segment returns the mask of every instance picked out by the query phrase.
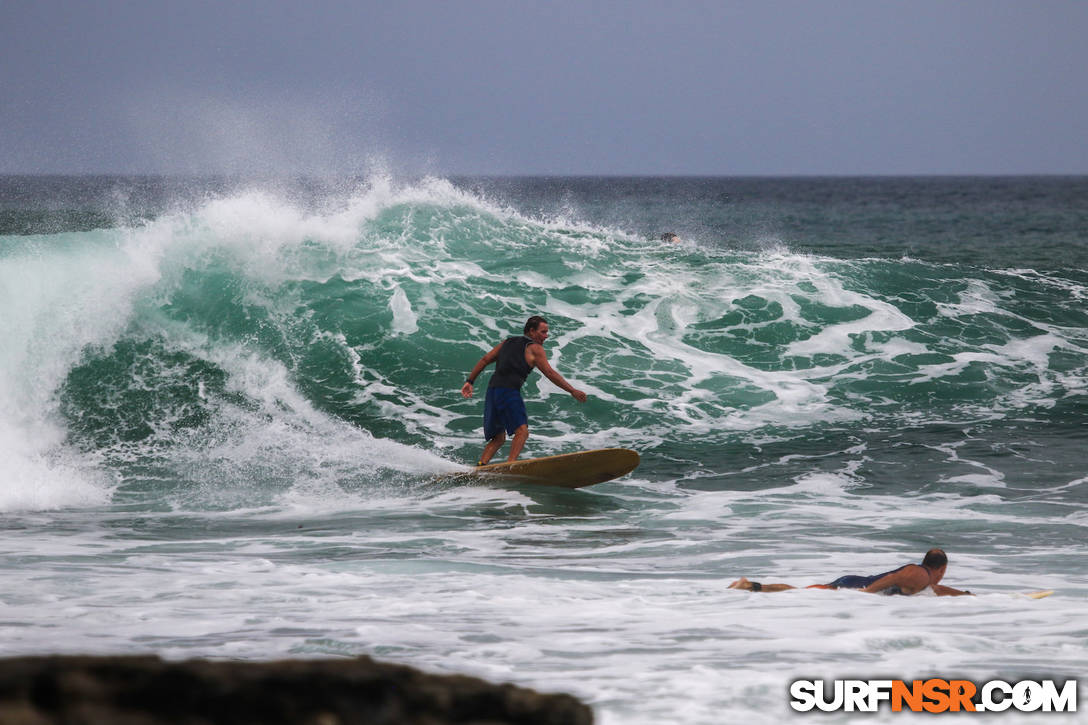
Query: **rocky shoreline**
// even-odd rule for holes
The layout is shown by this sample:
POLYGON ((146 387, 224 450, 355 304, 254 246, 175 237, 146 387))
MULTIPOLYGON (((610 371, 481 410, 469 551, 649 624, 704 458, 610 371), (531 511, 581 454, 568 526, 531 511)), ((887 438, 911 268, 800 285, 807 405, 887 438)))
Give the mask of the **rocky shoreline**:
POLYGON ((470 676, 428 674, 407 666, 379 662, 364 656, 353 659, 288 660, 265 662, 189 660, 174 663, 155 656, 38 656, 0 659, 0 723, 7 725, 395 725, 442 725, 449 723, 552 725, 589 725, 594 721, 591 708, 568 694, 544 694, 510 684, 497 685, 470 676))

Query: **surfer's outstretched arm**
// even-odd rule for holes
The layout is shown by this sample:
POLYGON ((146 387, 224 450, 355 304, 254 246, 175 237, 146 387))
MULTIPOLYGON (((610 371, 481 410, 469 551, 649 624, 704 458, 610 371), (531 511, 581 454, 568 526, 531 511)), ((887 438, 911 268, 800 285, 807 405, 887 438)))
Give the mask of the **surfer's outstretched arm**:
POLYGON ((585 402, 587 398, 586 393, 573 387, 551 366, 547 359, 543 345, 535 344, 527 347, 527 356, 532 355, 532 363, 543 375, 560 388, 570 394, 580 402, 585 402))
POLYGON ((933 590, 938 596, 974 596, 970 591, 956 589, 945 585, 935 584, 931 586, 933 590))
POLYGON ((468 398, 472 397, 473 391, 473 386, 476 379, 488 365, 494 363, 497 359, 502 342, 482 357, 473 368, 461 389, 461 393, 464 398, 468 398))

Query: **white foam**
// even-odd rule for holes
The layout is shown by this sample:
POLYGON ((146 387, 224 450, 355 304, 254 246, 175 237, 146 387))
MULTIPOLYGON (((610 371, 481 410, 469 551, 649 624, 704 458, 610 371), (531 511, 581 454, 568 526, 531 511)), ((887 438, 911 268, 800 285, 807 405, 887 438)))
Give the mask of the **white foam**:
POLYGON ((248 481, 281 495, 295 507, 304 499, 320 507, 323 500, 344 503, 344 484, 360 480, 375 482, 394 473, 416 476, 448 471, 457 466, 434 454, 390 440, 380 439, 361 429, 320 412, 298 391, 284 365, 239 348, 220 344, 206 348, 198 344, 187 347, 187 353, 204 357, 228 373, 228 389, 243 394, 259 407, 255 410, 223 405, 218 410, 217 418, 208 423, 204 445, 194 442, 173 452, 170 464, 195 472, 199 478, 215 481, 217 486, 246 487, 248 481))
MULTIPOLYGON (((570 692, 591 703, 600 722, 631 724, 681 721, 695 725, 719 723, 724 711, 753 723, 774 723, 788 717, 787 684, 798 677, 834 679, 858 675, 858 652, 864 652, 867 671, 906 677, 919 672, 949 672, 981 682, 1015 666, 1018 671, 1073 675, 1086 650, 1075 634, 1083 617, 1080 596, 1061 593, 1040 602, 999 595, 998 591, 1025 587, 1024 576, 999 556, 956 556, 946 582, 967 583, 982 596, 970 598, 880 597, 853 592, 799 590, 774 595, 726 589, 730 575, 747 574, 802 585, 827 579, 844 554, 812 557, 811 551, 767 550, 757 543, 721 560, 722 575, 694 575, 701 567, 687 550, 636 537, 598 546, 616 527, 610 517, 572 529, 527 514, 485 526, 451 501, 424 531, 368 519, 369 528, 354 530, 324 519, 318 528, 279 525, 275 534, 232 533, 209 541, 187 541, 184 555, 138 540, 113 540, 99 534, 51 544, 47 535, 25 531, 25 545, 56 555, 94 549, 104 558, 81 557, 67 566, 63 576, 38 564, 5 570, 5 617, 0 632, 6 653, 76 652, 155 653, 171 658, 202 657, 263 660, 291 656, 373 656, 443 673, 465 673, 549 691, 570 692), (314 548, 335 556, 306 556, 314 548)), ((849 550, 850 565, 861 571, 882 571, 918 552, 849 550)), ((495 502, 493 493, 469 488, 458 492, 467 506, 495 502)), ((1046 587, 1053 582, 1041 572, 1030 584, 1046 587)), ((693 536, 714 535, 712 527, 699 527, 693 536)))
POLYGON ((2 475, 0 486, 0 513, 53 510, 70 507, 90 507, 102 505, 109 501, 113 483, 108 476, 88 463, 61 452, 59 438, 53 435, 52 440, 29 436, 26 429, 13 429, 8 420, 0 423, 0 454, 3 458, 2 475))
POLYGON ((993 313, 998 311, 1001 298, 999 294, 995 292, 984 281, 977 279, 967 279, 966 288, 960 293, 958 302, 952 303, 939 302, 936 306, 939 314, 949 317, 955 317, 993 313))
POLYGON ((110 345, 130 319, 134 295, 158 279, 154 265, 128 251, 111 245, 98 234, 43 238, 40 247, 0 260, 0 307, 4 312, 4 343, 0 348, 0 458, 5 469, 0 494, 0 510, 19 510, 99 503, 108 498, 109 486, 89 461, 78 461, 71 452, 63 452, 63 429, 58 422, 54 394, 87 346, 110 345))
POLYGON ((392 331, 396 334, 410 335, 416 333, 419 329, 416 316, 406 295, 400 287, 395 285, 393 294, 388 305, 393 315, 392 331))

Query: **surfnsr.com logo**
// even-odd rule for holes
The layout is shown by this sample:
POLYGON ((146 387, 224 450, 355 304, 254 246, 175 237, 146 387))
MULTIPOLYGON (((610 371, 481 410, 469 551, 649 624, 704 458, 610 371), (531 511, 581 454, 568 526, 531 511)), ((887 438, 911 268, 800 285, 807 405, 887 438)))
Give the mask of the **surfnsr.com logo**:
POLYGON ((893 712, 907 711, 936 713, 953 712, 1002 712, 1010 709, 1022 712, 1077 712, 1077 680, 1067 680, 1059 687, 1054 680, 1008 682, 993 680, 979 685, 967 680, 949 680, 933 678, 926 680, 834 680, 831 684, 821 680, 797 680, 790 684, 790 707, 799 712, 819 711, 876 712, 885 701, 893 712))

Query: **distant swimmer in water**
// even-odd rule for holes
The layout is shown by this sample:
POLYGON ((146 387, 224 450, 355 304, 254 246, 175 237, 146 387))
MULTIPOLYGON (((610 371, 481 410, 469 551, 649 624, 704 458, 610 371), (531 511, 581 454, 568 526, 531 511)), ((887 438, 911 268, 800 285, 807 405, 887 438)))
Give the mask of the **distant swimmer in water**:
POLYGON ((475 365, 461 389, 463 398, 472 398, 474 382, 484 369, 493 362, 497 363, 495 372, 490 379, 485 402, 484 419, 484 437, 487 442, 477 465, 485 465, 505 442, 507 433, 513 435, 508 461, 516 461, 529 435, 526 409, 520 393, 520 388, 534 367, 557 386, 569 393, 580 402, 586 402, 587 395, 569 384, 548 362, 543 345, 549 334, 549 325, 543 317, 533 316, 525 323, 523 335, 508 338, 483 356, 475 365))
POLYGON ((670 233, 664 233, 660 236, 660 240, 663 241, 673 243, 679 243, 681 240, 677 234, 669 232, 670 233))
MULTIPOLYGON (((913 595, 929 588, 938 596, 950 596, 971 595, 970 591, 960 590, 939 584, 946 571, 948 559, 944 551, 935 547, 927 552, 921 564, 908 564, 891 571, 869 576, 849 575, 842 576, 828 584, 818 584, 805 587, 811 589, 850 589, 871 593, 913 595)), ((797 588, 787 584, 761 584, 742 577, 729 585, 729 588, 760 592, 776 592, 797 588)))

